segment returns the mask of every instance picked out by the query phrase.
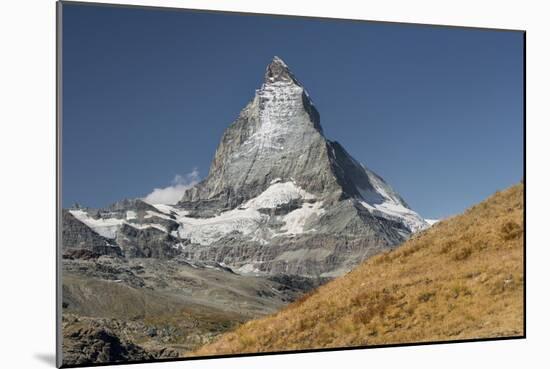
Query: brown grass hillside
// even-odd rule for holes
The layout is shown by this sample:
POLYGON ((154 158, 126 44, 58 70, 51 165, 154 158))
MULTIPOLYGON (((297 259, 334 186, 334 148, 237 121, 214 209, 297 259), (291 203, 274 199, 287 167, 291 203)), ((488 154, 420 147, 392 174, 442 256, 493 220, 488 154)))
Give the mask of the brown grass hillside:
POLYGON ((481 338, 523 335, 523 275, 523 197, 524 185, 520 184, 496 194, 460 215, 441 222, 410 240, 397 249, 371 258, 351 272, 321 287, 313 293, 266 318, 250 321, 196 351, 192 355, 211 355, 370 345, 481 338))

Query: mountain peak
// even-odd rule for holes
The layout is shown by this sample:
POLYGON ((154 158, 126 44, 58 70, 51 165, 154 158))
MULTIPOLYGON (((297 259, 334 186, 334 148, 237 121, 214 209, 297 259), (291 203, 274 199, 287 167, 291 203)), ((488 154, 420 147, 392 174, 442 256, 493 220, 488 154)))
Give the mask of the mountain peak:
MULTIPOLYGON (((215 154, 207 177, 184 194, 177 206, 192 212, 193 217, 214 217, 225 212, 244 207, 248 202, 266 192, 271 195, 280 190, 287 196, 285 188, 278 188, 278 183, 295 186, 321 201, 329 219, 345 218, 344 223, 323 220, 316 229, 320 231, 335 227, 348 227, 354 235, 371 231, 378 227, 385 227, 383 241, 372 243, 380 246, 386 242, 392 245, 403 241, 409 234, 427 226, 423 219, 413 212, 382 178, 367 170, 340 145, 330 141, 325 137, 320 124, 320 116, 304 86, 298 82, 286 63, 276 55, 266 67, 265 81, 236 119, 225 131, 215 154)), ((294 215, 316 213, 309 202, 294 215)), ((261 230, 267 232, 269 227, 261 230)))
POLYGON ((294 76, 285 62, 278 56, 274 56, 270 64, 266 67, 265 78, 264 76, 265 83, 281 82, 293 82, 299 85, 299 83, 294 76))
POLYGON ((278 56, 274 56, 272 60, 271 64, 276 64, 281 65, 287 68, 289 68, 288 67, 284 61, 279 57, 278 56))

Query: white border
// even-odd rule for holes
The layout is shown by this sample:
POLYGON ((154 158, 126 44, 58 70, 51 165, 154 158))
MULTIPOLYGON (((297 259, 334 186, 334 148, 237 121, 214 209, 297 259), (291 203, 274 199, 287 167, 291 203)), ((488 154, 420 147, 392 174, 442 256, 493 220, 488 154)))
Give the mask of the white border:
MULTIPOLYGON (((548 113, 549 59, 547 13, 543 1, 439 1, 417 0, 364 1, 350 0, 329 1, 283 0, 261 2, 252 0, 136 1, 118 3, 343 18, 518 29, 527 29, 527 160, 528 216, 527 263, 528 319, 527 340, 444 345, 259 357, 224 359, 153 364, 140 364, 139 368, 256 368, 303 368, 308 367, 333 368, 343 366, 371 366, 425 368, 452 368, 481 367, 518 368, 530 363, 545 362, 546 337, 549 324, 547 308, 548 275, 546 271, 550 259, 546 228, 549 184, 547 171, 549 120, 548 113)), ((2 3, 0 26, 2 53, 0 60, 1 85, 0 126, 1 189, 4 196, 0 203, 1 249, 2 312, 1 316, 2 366, 31 368, 52 367, 55 344, 55 127, 55 5, 53 0, 12 1, 2 3)))

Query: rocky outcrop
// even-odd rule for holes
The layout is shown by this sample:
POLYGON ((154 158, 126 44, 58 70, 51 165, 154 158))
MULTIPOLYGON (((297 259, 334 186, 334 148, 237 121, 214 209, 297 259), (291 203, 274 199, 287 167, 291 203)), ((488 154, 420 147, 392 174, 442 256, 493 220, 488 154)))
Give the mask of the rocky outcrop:
POLYGON ((178 255, 183 244, 180 239, 175 237, 163 230, 153 227, 149 227, 140 229, 128 224, 122 224, 117 234, 117 242, 124 251, 127 257, 150 257, 162 259, 172 258, 178 255))
MULTIPOLYGON (((107 255, 122 256, 123 254, 119 246, 113 242, 95 232, 86 225, 74 217, 69 211, 63 210, 62 219, 62 229, 63 251, 68 255, 80 255, 75 250, 87 250, 96 255, 107 255)), ((89 253, 81 253, 81 255, 89 256, 89 253)))
POLYGON ((171 258, 179 254, 179 249, 188 242, 170 234, 178 229, 179 225, 172 215, 162 213, 156 208, 141 200, 124 200, 102 209, 92 209, 80 208, 63 211, 63 246, 65 258, 90 258, 96 255, 115 255, 129 257, 171 258), (89 250, 93 254, 74 251, 83 248, 89 250))
POLYGON ((116 212, 122 214, 127 211, 145 212, 148 211, 156 211, 156 209, 151 205, 140 199, 124 199, 114 203, 110 205, 104 209, 101 209, 105 212, 116 212))
POLYGON ((124 341, 111 330, 105 326, 105 322, 90 319, 80 320, 77 318, 65 319, 63 333, 63 364, 78 365, 105 363, 110 363, 134 361, 150 360, 154 359, 156 355, 145 350, 139 346, 131 342, 124 341))

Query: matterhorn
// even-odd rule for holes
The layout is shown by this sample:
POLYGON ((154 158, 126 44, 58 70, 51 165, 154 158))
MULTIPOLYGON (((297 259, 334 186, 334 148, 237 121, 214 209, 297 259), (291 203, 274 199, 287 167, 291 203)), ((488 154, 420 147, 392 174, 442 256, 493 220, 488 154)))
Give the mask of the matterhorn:
POLYGON ((320 116, 309 94, 282 59, 275 57, 266 69, 262 84, 234 122, 225 131, 216 151, 206 178, 186 192, 176 205, 148 204, 139 199, 122 202, 105 209, 72 209, 67 212, 68 221, 73 223, 69 247, 79 244, 78 232, 101 252, 132 257, 182 258, 189 261, 214 262, 243 275, 293 275, 307 277, 332 277, 343 274, 370 256, 384 250, 396 247, 412 235, 428 227, 428 223, 408 206, 406 202, 379 176, 351 156, 342 145, 324 136, 320 116))

